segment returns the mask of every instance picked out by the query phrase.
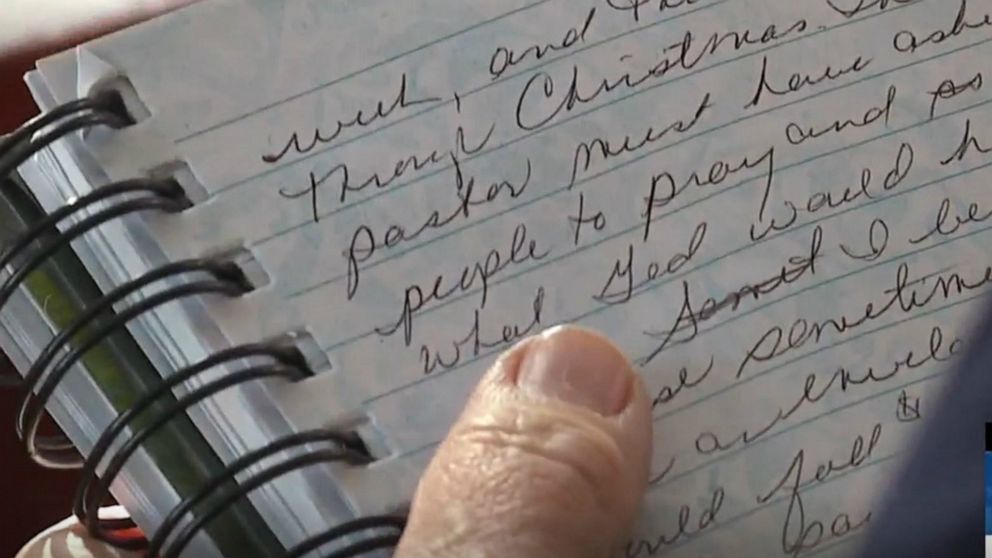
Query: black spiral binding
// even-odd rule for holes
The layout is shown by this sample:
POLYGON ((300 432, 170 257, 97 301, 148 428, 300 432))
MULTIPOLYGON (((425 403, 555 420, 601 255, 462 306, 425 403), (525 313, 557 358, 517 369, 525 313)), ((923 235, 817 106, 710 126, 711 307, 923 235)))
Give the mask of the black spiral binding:
MULTIPOLYGON (((314 465, 338 462, 353 466, 367 465, 373 458, 356 435, 323 429, 289 435, 239 457, 209 479, 200 489, 173 508, 150 539, 133 537, 134 523, 129 519, 99 518, 98 509, 109 497, 109 488, 129 459, 150 436, 197 404, 225 390, 244 383, 274 378, 295 382, 312 374, 302 354, 290 344, 278 341, 237 346, 219 352, 174 373, 119 414, 103 432, 84 460, 65 436, 39 436, 38 431, 47 403, 66 374, 92 349, 134 319, 165 304, 204 294, 239 297, 252 288, 237 265, 221 258, 191 259, 164 265, 106 293, 54 337, 42 351, 19 384, 21 400, 16 422, 17 432, 32 459, 45 467, 82 469, 82 478, 74 499, 73 513, 93 536, 124 549, 144 550, 147 557, 176 558, 200 530, 226 509, 256 489, 284 475, 314 465), (209 379, 175 399, 172 390, 212 372, 209 379), (219 374, 215 370, 243 363, 243 368, 219 374), (111 448, 128 429, 133 433, 111 452, 111 448), (163 288, 143 297, 144 290, 162 282, 163 288), (230 479, 242 479, 233 486, 230 479)), ((34 224, 0 252, 0 270, 13 268, 0 285, 0 312, 31 273, 72 242, 108 222, 135 213, 151 211, 177 213, 191 207, 180 184, 171 179, 139 178, 106 185, 61 207, 34 224), (53 235, 56 228, 75 217, 79 219, 53 235)), ((51 143, 74 132, 100 126, 116 129, 134 124, 119 94, 108 90, 58 107, 28 122, 0 142, 0 178, 12 174, 17 167, 51 143)), ((395 546, 405 528, 405 514, 364 517, 331 528, 291 547, 284 556, 297 557, 320 550, 330 558, 345 558, 395 546)))

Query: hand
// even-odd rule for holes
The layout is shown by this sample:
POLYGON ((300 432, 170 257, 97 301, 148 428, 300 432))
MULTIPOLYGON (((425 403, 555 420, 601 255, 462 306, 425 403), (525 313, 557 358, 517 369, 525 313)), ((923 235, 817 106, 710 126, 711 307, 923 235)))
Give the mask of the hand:
POLYGON ((414 499, 408 526, 397 552, 399 558, 456 557, 577 558, 603 558, 623 542, 633 522, 648 481, 652 437, 650 407, 643 384, 619 350, 601 336, 582 329, 559 327, 525 340, 503 354, 483 378, 465 409, 425 472, 414 499))
MULTIPOLYGON (((503 354, 486 374, 424 474, 413 501, 408 526, 395 555, 399 558, 511 557, 518 558, 602 558, 622 544, 632 524, 647 483, 651 450, 651 422, 649 404, 643 385, 623 355, 606 339, 587 330, 559 327, 524 340, 503 354)), ((22 551, 18 558, 105 558, 125 556, 86 538, 78 525, 67 524, 22 551), (75 540, 77 552, 41 554, 42 547, 67 548, 75 540)))

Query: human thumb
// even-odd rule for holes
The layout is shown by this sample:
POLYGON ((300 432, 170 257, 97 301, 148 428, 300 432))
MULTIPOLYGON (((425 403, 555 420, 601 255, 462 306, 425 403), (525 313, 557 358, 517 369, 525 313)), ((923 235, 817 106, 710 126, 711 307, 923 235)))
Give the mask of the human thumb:
POLYGON ((572 327, 558 327, 524 340, 503 354, 482 380, 421 479, 412 504, 408 525, 396 553, 397 558, 449 557, 580 558, 605 558, 625 540, 647 484, 651 451, 650 407, 643 385, 620 350, 596 333, 572 327))

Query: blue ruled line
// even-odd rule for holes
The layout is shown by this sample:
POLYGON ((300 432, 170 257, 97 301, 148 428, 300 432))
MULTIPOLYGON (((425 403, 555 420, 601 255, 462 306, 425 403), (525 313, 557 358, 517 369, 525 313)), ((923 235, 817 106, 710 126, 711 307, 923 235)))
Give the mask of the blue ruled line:
POLYGON ((268 104, 248 112, 178 138, 175 142, 180 143, 218 129, 315 92, 344 82, 385 65, 453 38, 488 25, 516 14, 545 4, 552 0, 539 0, 528 5, 510 11, 462 29, 389 57, 381 61, 352 72, 348 74, 268 104))
MULTIPOLYGON (((216 189, 212 195, 220 194, 254 180, 316 157, 387 130, 455 103, 455 98, 453 97, 401 118, 396 119, 376 128, 317 150, 311 151, 301 157, 270 167, 263 171, 227 184, 216 189)), ((459 95, 463 99, 494 86, 532 72, 537 69, 571 57, 602 44, 699 12, 713 8, 730 0, 718 0, 712 3, 624 32, 609 38, 568 52, 517 72, 486 83, 459 95)), ((388 190, 370 196, 356 202, 319 215, 321 218, 330 216, 342 210, 408 186, 420 179, 404 184, 399 184, 388 190)), ((488 154, 491 149, 463 160, 467 161, 488 154)), ((283 232, 311 224, 307 221, 283 232)), ((541 132, 539 131, 518 138, 518 140, 541 132)), ((498 147, 504 147, 509 144, 504 144, 498 147)), ((554 127, 559 124, 554 124, 549 127, 554 127)))

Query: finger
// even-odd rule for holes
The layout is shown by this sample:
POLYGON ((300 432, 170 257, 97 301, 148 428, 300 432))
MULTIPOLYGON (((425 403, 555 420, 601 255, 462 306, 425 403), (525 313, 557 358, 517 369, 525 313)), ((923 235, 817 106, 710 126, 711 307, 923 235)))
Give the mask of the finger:
POLYGON ((7 56, 12 56, 26 50, 66 45, 139 22, 176 8, 189 4, 196 0, 4 0, 4 7, 0 12, 0 52, 7 56))
POLYGON ((525 340, 506 352, 483 378, 464 411, 423 475, 412 505, 408 526, 396 552, 399 558, 443 557, 602 558, 624 541, 646 487, 651 449, 651 423, 648 399, 642 383, 618 349, 598 334, 572 327, 559 327, 525 340))

